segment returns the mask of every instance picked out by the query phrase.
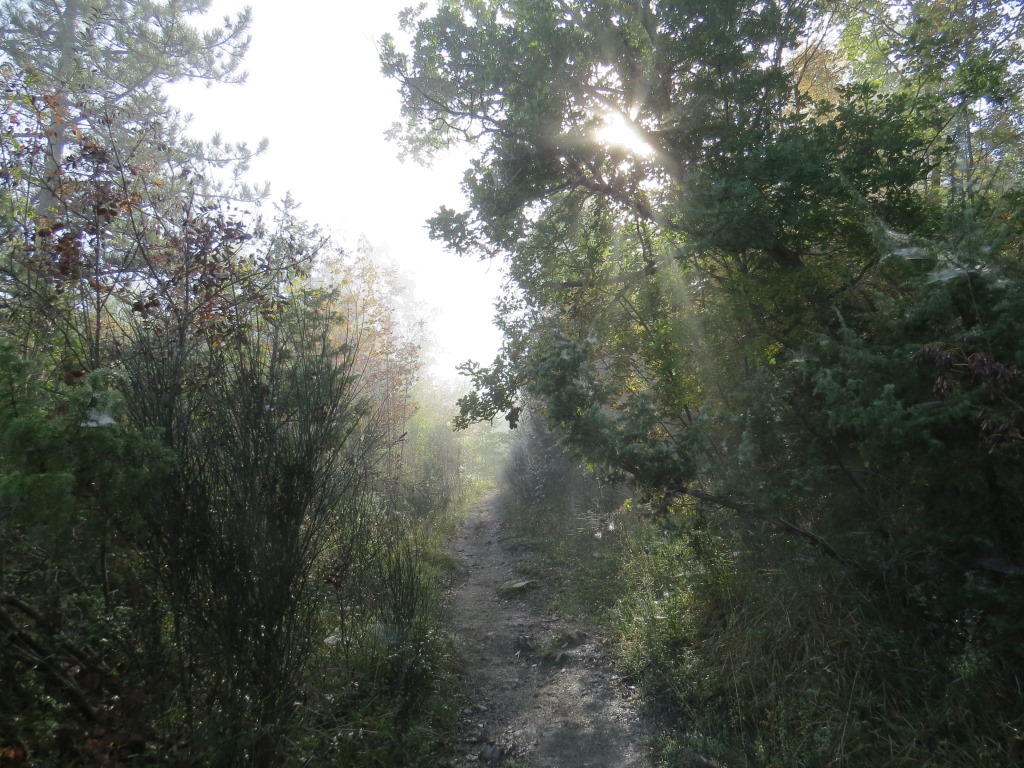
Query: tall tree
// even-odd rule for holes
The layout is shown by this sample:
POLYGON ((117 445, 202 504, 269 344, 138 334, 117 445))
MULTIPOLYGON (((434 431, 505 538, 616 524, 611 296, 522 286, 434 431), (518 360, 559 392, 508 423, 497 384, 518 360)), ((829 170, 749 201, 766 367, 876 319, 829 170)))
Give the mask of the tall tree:
POLYGON ((248 11, 212 30, 200 32, 190 20, 205 11, 209 3, 39 2, 5 2, 0 10, 0 45, 8 119, 4 127, 4 177, 6 212, 5 290, 15 299, 9 304, 23 314, 33 307, 36 322, 23 323, 25 344, 47 332, 65 337, 61 347, 71 367, 90 369, 102 365, 101 337, 112 313, 148 302, 165 258, 158 255, 180 220, 196 214, 214 192, 211 167, 236 163, 242 171, 251 152, 245 147, 215 147, 183 139, 180 116, 167 104, 160 88, 180 79, 239 80, 238 67, 247 45, 248 11))
POLYGON ((26 2, 6 0, 0 10, 0 51, 13 70, 27 73, 47 110, 43 113, 42 137, 45 141, 43 167, 35 197, 37 215, 56 219, 62 211, 61 186, 69 144, 78 136, 90 135, 94 141, 106 135, 110 140, 104 149, 124 151, 137 143, 131 139, 133 130, 166 119, 169 110, 159 88, 185 78, 224 82, 241 80, 238 70, 248 44, 249 9, 219 27, 201 33, 189 21, 207 11, 210 1, 130 3, 123 0, 33 0, 26 2))
POLYGON ((980 184, 967 135, 1018 122, 1014 85, 1021 72, 1017 4, 847 4, 799 2, 571 2, 444 2, 431 17, 404 16, 407 51, 390 37, 382 41, 382 67, 400 85, 405 121, 394 129, 407 152, 425 154, 452 141, 469 141, 479 153, 465 175, 468 211, 443 210, 430 222, 432 233, 456 252, 505 257, 516 292, 503 311, 507 346, 493 365, 465 364, 476 390, 462 400, 462 424, 504 413, 514 427, 524 388, 540 396, 544 411, 583 456, 630 476, 658 499, 685 493, 767 521, 846 559, 811 529, 845 535, 869 518, 887 531, 902 527, 908 501, 899 479, 912 478, 915 514, 927 515, 933 488, 954 464, 967 468, 974 501, 932 531, 1003 529, 1001 543, 988 539, 964 558, 997 552, 1019 558, 1024 534, 1004 502, 1020 497, 1015 432, 1021 413, 1011 402, 1020 350, 1005 334, 1018 301, 1020 173, 1009 161, 1020 145, 1012 131, 986 165, 1000 165, 999 184, 980 184), (844 521, 829 514, 832 494, 848 494, 861 516, 844 521), (1003 435, 995 457, 986 457, 976 441, 985 432, 1003 435), (943 408, 933 409, 927 367, 937 368, 943 408), (875 44, 884 46, 885 72, 872 57, 875 44), (942 444, 954 446, 939 462, 933 451, 942 444), (816 60, 819 77, 820 88, 806 70, 816 60))
MULTIPOLYGON (((512 286, 498 311, 506 345, 492 365, 464 364, 475 389, 461 400, 460 426, 502 414, 515 427, 524 403, 534 404, 578 457, 632 483, 664 516, 694 568, 690 584, 669 587, 707 612, 680 609, 664 643, 670 664, 708 643, 727 652, 764 633, 766 621, 751 619, 746 638, 725 615, 765 616, 772 609, 733 576, 774 572, 798 593, 805 561, 822 584, 839 570, 857 588, 843 591, 843 623, 861 624, 862 638, 898 637, 944 687, 961 683, 971 700, 946 753, 951 764, 968 754, 1015 761, 1017 736, 1007 724, 1020 719, 1019 678, 1024 617, 1008 583, 1024 572, 1024 412, 1021 408, 1024 300, 1020 93, 1022 8, 1019 2, 845 2, 789 0, 469 0, 441 3, 433 14, 402 17, 406 45, 385 37, 381 64, 401 90, 404 120, 393 131, 405 151, 423 156, 448 143, 468 141, 476 155, 465 175, 467 211, 440 210, 430 232, 458 253, 505 259, 512 286), (976 653, 986 660, 967 674, 957 660, 976 653), (967 718, 994 723, 983 737, 967 718), (808 557, 807 542, 824 558, 808 557)), ((850 675, 839 738, 799 760, 747 754, 758 765, 846 759, 844 743, 857 675, 850 675)), ((735 741, 748 745, 763 714, 743 700, 721 719, 743 723, 735 741)), ((699 708, 737 695, 682 674, 672 684, 701 690, 699 708)), ((884 663, 868 659, 857 671, 881 680, 884 663)), ((931 734, 929 702, 911 715, 931 734)), ((754 687, 766 702, 796 695, 754 687)), ((907 736, 887 730, 884 751, 907 736)))
MULTIPOLYGON (((649 407, 669 419, 665 457, 681 454, 684 435, 714 382, 697 382, 687 368, 706 334, 740 335, 747 343, 716 354, 722 381, 740 375, 749 357, 764 359, 835 321, 832 305, 843 300, 896 245, 891 233, 919 225, 915 186, 922 176, 930 113, 901 94, 885 94, 864 86, 846 88, 841 103, 819 107, 801 97, 793 82, 791 59, 804 43, 816 6, 802 2, 565 3, 526 0, 522 2, 444 3, 432 18, 405 17, 413 48, 405 54, 390 37, 383 41, 382 66, 401 86, 406 123, 395 128, 408 151, 424 153, 453 140, 470 139, 481 153, 466 174, 467 212, 443 210, 431 221, 432 232, 460 253, 506 254, 532 316, 509 343, 522 362, 506 359, 486 372, 471 366, 469 372, 490 383, 491 397, 466 402, 471 418, 515 407, 516 375, 560 392, 584 370, 557 372, 550 343, 572 343, 603 387, 585 386, 593 406, 567 403, 568 414, 593 407, 595 423, 640 420, 621 429, 651 446, 649 407), (601 356, 614 347, 619 365, 601 356), (611 402, 618 416, 600 413, 611 402), (601 369, 620 371, 617 378, 600 374, 601 369), (680 319, 695 310, 696 323, 680 319)), ((620 445, 608 445, 609 455, 621 455, 620 445)))

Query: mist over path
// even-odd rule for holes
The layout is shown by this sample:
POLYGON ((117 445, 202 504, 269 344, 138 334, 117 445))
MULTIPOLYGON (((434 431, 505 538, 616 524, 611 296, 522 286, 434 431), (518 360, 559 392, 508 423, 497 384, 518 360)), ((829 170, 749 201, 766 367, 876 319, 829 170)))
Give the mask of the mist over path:
POLYGON ((564 618, 544 613, 542 581, 516 587, 529 579, 516 571, 517 557, 504 548, 499 538, 501 507, 494 493, 475 505, 453 547, 462 564, 463 577, 452 595, 452 618, 456 647, 470 704, 462 711, 457 755, 451 766, 516 763, 534 768, 640 768, 650 765, 650 733, 627 697, 629 690, 602 659, 600 638, 589 636, 564 618))

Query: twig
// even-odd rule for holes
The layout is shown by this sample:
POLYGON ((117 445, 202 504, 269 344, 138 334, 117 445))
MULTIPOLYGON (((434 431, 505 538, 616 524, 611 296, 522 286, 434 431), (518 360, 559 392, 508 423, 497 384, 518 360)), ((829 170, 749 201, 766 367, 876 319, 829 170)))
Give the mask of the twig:
POLYGON ((64 689, 76 709, 87 719, 96 723, 101 719, 88 701, 83 691, 50 661, 55 655, 16 625, 8 612, 0 606, 0 629, 5 630, 12 651, 31 667, 38 669, 64 689))

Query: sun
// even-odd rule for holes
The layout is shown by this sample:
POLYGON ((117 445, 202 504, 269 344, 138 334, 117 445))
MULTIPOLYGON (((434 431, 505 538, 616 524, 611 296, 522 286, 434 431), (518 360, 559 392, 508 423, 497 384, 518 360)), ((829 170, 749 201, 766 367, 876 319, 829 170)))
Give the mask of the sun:
POLYGON ((637 157, 644 158, 651 157, 655 150, 638 132, 633 122, 620 112, 610 110, 603 115, 603 124, 595 130, 594 136, 598 143, 606 147, 623 150, 637 157))

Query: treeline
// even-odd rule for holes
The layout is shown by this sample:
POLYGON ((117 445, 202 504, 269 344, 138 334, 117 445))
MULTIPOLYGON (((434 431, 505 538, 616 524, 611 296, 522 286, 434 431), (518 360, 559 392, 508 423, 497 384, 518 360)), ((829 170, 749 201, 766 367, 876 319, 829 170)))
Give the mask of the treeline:
POLYGON ((403 92, 403 120, 394 130, 408 152, 423 158, 454 141, 469 141, 478 153, 465 178, 466 211, 440 210, 431 231, 456 252, 505 260, 512 280, 499 316, 507 340, 493 364, 466 363, 475 390, 461 400, 461 424, 503 416, 513 426, 530 411, 597 476, 631 484, 636 502, 662 528, 628 552, 617 610, 629 667, 678 720, 675 758, 685 766, 691 746, 730 765, 1012 765, 1021 761, 1024 547, 1021 374, 1024 363, 1024 110, 1024 9, 1017 2, 643 1, 452 2, 404 17, 403 38, 382 40, 382 65, 403 92))
POLYGON ((248 12, 205 31, 196 26, 207 2, 41 2, 0 4, 0 633, 0 763, 35 765, 430 765, 454 709, 446 639, 437 622, 445 564, 443 543, 472 481, 444 408, 417 409, 416 401, 439 398, 420 377, 420 331, 403 323, 397 283, 366 254, 347 254, 298 217, 289 199, 266 219, 252 203, 265 194, 244 184, 249 148, 190 140, 160 89, 181 78, 233 82, 247 44, 248 12))

